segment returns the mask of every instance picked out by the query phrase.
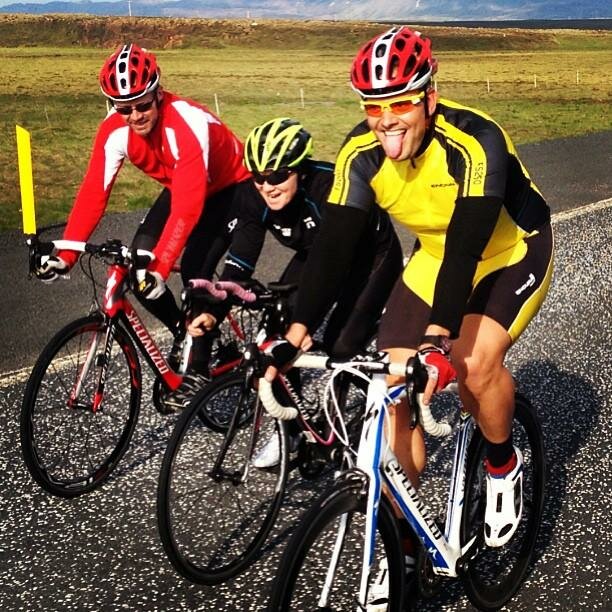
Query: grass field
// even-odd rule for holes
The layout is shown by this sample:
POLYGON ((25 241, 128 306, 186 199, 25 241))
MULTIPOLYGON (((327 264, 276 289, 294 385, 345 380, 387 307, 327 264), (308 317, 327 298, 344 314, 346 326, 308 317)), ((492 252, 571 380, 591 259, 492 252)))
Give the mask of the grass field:
MULTIPOLYGON (((86 166, 94 132, 106 109, 96 81, 101 63, 118 42, 129 37, 155 50, 163 70, 165 88, 207 104, 242 138, 256 124, 274 116, 287 115, 300 119, 315 136, 315 157, 332 160, 347 131, 362 118, 355 95, 348 86, 348 68, 358 45, 386 27, 374 24, 287 22, 254 25, 241 22, 202 20, 144 20, 60 17, 55 18, 0 16, 0 104, 3 112, 0 127, 0 229, 21 227, 14 131, 17 122, 32 133, 37 214, 41 225, 66 218, 86 166)), ((507 129, 517 144, 611 129, 612 34, 608 32, 497 30, 470 30, 433 27, 422 31, 431 37, 440 62, 437 84, 440 94, 487 111, 507 129)), ((160 187, 126 164, 115 186, 108 210, 121 211, 148 207, 160 187)))

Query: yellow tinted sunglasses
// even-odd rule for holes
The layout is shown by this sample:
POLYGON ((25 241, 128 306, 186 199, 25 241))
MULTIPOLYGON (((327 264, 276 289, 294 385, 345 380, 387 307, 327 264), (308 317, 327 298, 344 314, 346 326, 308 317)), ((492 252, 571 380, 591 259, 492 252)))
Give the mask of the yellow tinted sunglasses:
POLYGON ((419 104, 423 101, 425 94, 424 90, 418 94, 394 98, 390 101, 361 100, 360 105, 367 115, 371 117, 380 117, 386 109, 398 116, 411 111, 419 104))

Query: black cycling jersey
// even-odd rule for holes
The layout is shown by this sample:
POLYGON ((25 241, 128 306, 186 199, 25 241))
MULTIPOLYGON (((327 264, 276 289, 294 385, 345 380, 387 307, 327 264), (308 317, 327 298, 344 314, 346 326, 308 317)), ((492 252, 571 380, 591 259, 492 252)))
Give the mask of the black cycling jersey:
MULTIPOLYGON (((252 182, 238 186, 238 218, 221 278, 236 281, 248 279, 253 273, 268 231, 283 245, 295 253, 280 278, 280 282, 300 285, 297 301, 302 309, 314 300, 315 310, 309 318, 309 329, 315 331, 329 312, 323 342, 328 352, 338 358, 348 357, 365 348, 372 336, 388 296, 402 269, 402 254, 400 244, 387 213, 377 208, 367 213, 356 211, 360 216, 366 244, 355 258, 342 267, 344 274, 339 282, 331 288, 328 299, 323 301, 323 308, 315 298, 317 290, 316 286, 304 296, 301 285, 304 267, 311 264, 309 254, 316 237, 325 232, 328 220, 332 228, 337 227, 332 219, 328 219, 334 208, 326 203, 333 179, 333 164, 309 160, 300 165, 299 189, 293 200, 280 211, 271 211, 252 182)), ((322 260, 320 250, 313 265, 334 268, 338 263, 333 260, 322 260)), ((225 305, 212 306, 206 308, 220 320, 225 316, 225 305)), ((291 306, 297 302, 294 295, 291 306)))
MULTIPOLYGON (((253 183, 249 181, 239 186, 236 195, 238 206, 238 218, 221 277, 225 280, 244 280, 252 276, 264 243, 266 232, 270 232, 282 245, 300 254, 304 260, 320 228, 323 211, 333 180, 333 163, 308 160, 300 166, 300 181, 298 191, 293 200, 280 211, 274 211, 268 208, 253 183)), ((381 246, 389 243, 393 230, 388 215, 381 211, 372 218, 374 241, 381 246)))
POLYGON ((252 181, 242 184, 237 194, 238 216, 237 224, 233 232, 231 245, 226 257, 222 279, 243 280, 252 275, 264 243, 267 230, 284 246, 296 252, 308 251, 319 228, 321 219, 321 203, 327 200, 333 177, 333 165, 327 162, 318 162, 307 160, 300 168, 300 180, 297 194, 289 204, 279 211, 269 209, 252 181))

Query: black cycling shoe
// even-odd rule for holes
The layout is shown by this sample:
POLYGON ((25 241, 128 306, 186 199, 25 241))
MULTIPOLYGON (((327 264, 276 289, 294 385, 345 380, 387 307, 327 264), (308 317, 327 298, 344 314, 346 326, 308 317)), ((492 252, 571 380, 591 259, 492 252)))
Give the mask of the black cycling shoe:
POLYGON ((162 401, 168 409, 168 413, 177 412, 183 410, 191 401, 197 392, 206 386, 210 382, 210 378, 200 373, 192 372, 185 375, 181 384, 177 389, 166 394, 162 401))

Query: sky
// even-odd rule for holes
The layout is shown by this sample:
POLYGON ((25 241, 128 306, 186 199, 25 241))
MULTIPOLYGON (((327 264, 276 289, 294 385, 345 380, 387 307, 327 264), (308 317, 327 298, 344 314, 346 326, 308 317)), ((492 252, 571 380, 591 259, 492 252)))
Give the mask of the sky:
MULTIPOLYGON (((342 18, 353 18, 360 19, 391 18, 395 15, 406 15, 406 11, 416 10, 419 18, 432 20, 445 19, 443 11, 451 9, 455 18, 461 18, 455 11, 460 7, 472 11, 464 18, 471 19, 475 9, 477 14, 482 14, 484 19, 517 19, 534 17, 529 11, 538 11, 537 18, 557 17, 580 18, 585 15, 578 14, 581 8, 607 10, 606 17, 612 17, 612 3, 608 0, 585 0, 574 2, 567 0, 328 0, 329 13, 342 18)), ((286 6, 290 14, 298 6, 307 10, 309 0, 253 0, 249 2, 236 2, 238 6, 251 5, 254 15, 259 7, 274 8, 286 6)), ((0 0, 0 6, 18 3, 44 4, 51 0, 0 0)), ((215 6, 215 2, 207 0, 202 5, 215 6)), ((78 0, 61 0, 68 3, 78 4, 78 0)), ((155 0, 143 0, 152 4, 160 3, 155 0)), ((318 2, 319 12, 322 7, 318 2)), ((127 0, 122 0, 127 6, 127 0)))

